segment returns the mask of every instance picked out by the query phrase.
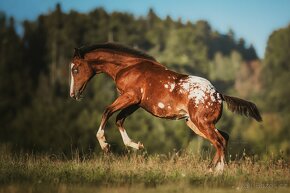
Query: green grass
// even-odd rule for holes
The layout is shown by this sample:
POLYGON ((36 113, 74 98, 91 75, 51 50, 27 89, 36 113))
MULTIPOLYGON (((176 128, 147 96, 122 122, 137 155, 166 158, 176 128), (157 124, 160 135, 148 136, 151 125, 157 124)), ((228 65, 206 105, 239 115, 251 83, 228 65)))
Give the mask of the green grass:
POLYGON ((124 156, 108 155, 96 155, 82 160, 77 156, 73 159, 68 160, 60 159, 55 156, 16 155, 6 152, 1 154, 0 159, 0 182, 3 186, 7 186, 11 184, 23 184, 64 185, 94 186, 103 187, 119 187, 141 185, 145 187, 158 187, 166 185, 179 184, 185 184, 189 186, 203 188, 258 188, 267 186, 271 188, 284 187, 289 187, 290 177, 289 165, 283 160, 253 161, 248 157, 238 160, 229 162, 228 166, 222 174, 213 173, 208 171, 209 160, 195 155, 185 153, 179 156, 174 154, 168 155, 151 155, 147 156, 135 154, 129 154, 124 156))

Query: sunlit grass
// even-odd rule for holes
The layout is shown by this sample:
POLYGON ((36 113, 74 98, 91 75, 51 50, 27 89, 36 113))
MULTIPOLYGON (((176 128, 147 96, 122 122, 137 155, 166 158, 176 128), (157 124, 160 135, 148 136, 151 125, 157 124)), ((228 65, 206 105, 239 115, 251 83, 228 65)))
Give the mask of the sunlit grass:
POLYGON ((223 174, 217 174, 208 170, 209 159, 205 159, 193 154, 182 153, 178 155, 174 153, 166 155, 150 155, 133 153, 126 155, 94 155, 87 159, 81 158, 76 154, 73 159, 66 159, 55 156, 36 155, 22 154, 14 155, 8 152, 2 152, 0 159, 0 183, 4 185, 24 183, 31 184, 51 184, 58 185, 63 184, 107 186, 116 186, 141 185, 147 187, 155 187, 172 183, 181 184, 186 184, 195 187, 233 187, 237 188, 263 186, 285 187, 289 187, 290 175, 289 166, 286 161, 281 159, 264 161, 254 161, 247 156, 239 160, 230 161, 223 174))

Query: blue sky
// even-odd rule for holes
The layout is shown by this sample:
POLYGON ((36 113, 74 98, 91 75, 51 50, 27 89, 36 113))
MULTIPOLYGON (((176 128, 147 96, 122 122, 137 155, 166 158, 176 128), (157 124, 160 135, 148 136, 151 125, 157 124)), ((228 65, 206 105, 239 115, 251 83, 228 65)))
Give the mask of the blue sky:
POLYGON ((47 13, 55 8, 57 2, 61 3, 63 11, 67 12, 73 9, 82 12, 88 12, 96 7, 103 6, 108 12, 117 11, 125 11, 130 12, 137 16, 146 15, 149 8, 153 8, 156 13, 163 19, 169 14, 174 20, 180 18, 185 22, 189 20, 193 22, 202 19, 209 21, 212 27, 220 32, 225 33, 230 29, 233 29, 237 37, 243 37, 248 44, 252 43, 256 49, 259 56, 263 58, 268 37, 273 30, 287 26, 290 22, 290 0, 0 0, 0 10, 5 12, 9 16, 14 16, 18 24, 25 19, 34 20, 40 13, 47 13))

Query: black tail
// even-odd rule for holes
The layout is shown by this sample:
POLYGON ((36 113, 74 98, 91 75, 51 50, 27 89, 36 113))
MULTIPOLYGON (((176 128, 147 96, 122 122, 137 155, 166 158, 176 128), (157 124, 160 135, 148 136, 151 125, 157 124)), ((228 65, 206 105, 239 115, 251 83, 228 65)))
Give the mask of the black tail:
POLYGON ((261 122, 262 120, 262 118, 260 114, 258 109, 254 103, 238 98, 225 95, 222 95, 223 100, 225 101, 229 110, 236 113, 250 117, 254 118, 256 121, 261 122))

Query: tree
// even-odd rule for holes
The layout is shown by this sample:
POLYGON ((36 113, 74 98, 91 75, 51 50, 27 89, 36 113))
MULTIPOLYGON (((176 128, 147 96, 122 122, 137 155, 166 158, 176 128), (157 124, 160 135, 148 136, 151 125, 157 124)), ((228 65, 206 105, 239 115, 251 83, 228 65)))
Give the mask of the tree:
POLYGON ((276 150, 282 150, 287 153, 290 153, 290 147, 289 143, 286 143, 290 136, 288 131, 289 129, 289 124, 290 120, 289 116, 290 112, 290 107, 289 102, 290 91, 287 87, 287 84, 290 80, 289 72, 290 68, 290 24, 287 27, 274 31, 270 36, 268 40, 265 56, 264 65, 262 71, 263 77, 262 81, 264 90, 263 91, 264 110, 268 115, 266 121, 275 120, 275 124, 279 126, 279 132, 278 133, 273 130, 270 125, 266 125, 271 131, 271 135, 276 136, 276 142, 274 141, 276 145, 276 150), (277 135, 272 135, 274 131, 277 135))
POLYGON ((265 86, 265 94, 267 91, 267 103, 272 105, 266 109, 273 111, 272 110, 279 112, 287 111, 285 112, 290 112, 289 105, 289 99, 290 89, 283 89, 283 87, 290 79, 289 73, 290 67, 290 25, 287 27, 273 32, 269 38, 266 50, 265 57, 265 64, 263 69, 264 77, 263 81, 265 86))

